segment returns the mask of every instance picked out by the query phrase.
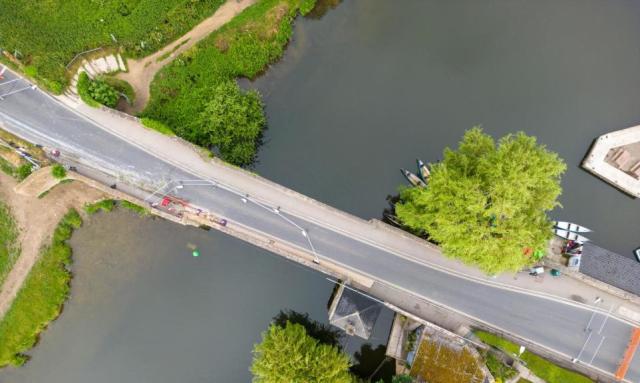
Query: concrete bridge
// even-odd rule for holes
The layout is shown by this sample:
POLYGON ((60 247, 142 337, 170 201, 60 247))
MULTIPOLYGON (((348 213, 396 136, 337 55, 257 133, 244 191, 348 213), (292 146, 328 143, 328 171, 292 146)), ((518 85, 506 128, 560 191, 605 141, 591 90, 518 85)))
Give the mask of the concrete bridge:
MULTIPOLYGON (((33 87, 13 73, 5 72, 5 80, 0 80, 0 94, 12 93, 0 101, 0 127, 31 142, 60 150, 60 161, 76 167, 80 173, 108 184, 116 184, 117 188, 151 204, 160 203, 167 194, 189 202, 190 210, 185 219, 209 225, 316 269, 346 280, 398 308, 420 315, 421 306, 429 305, 463 316, 476 325, 502 333, 559 362, 606 381, 612 381, 637 322, 622 312, 640 312, 632 303, 566 278, 539 284, 526 276, 508 275, 490 278, 475 269, 443 257, 438 248, 376 220, 366 221, 319 202, 251 173, 211 158, 200 149, 173 137, 168 137, 143 128, 135 118, 127 118, 106 110, 94 109, 71 99, 53 97, 33 87), (16 91, 2 88, 5 81, 13 81, 16 91), (228 222, 225 226, 218 224, 222 218, 228 222)), ((640 381, 640 359, 631 360, 626 382, 640 381)))

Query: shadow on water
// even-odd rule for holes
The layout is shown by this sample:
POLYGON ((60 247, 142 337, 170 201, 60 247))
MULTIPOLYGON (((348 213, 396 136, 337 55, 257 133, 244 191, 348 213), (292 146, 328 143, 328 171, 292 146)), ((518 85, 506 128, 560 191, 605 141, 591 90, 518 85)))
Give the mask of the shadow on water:
POLYGON ((302 313, 290 309, 282 310, 273 319, 273 323, 284 328, 286 323, 299 324, 304 327, 308 335, 316 339, 321 343, 333 346, 340 347, 340 342, 343 335, 338 329, 333 328, 329 325, 323 324, 310 318, 308 313, 302 313))
POLYGON ((395 364, 392 358, 387 358, 385 354, 386 348, 383 344, 374 349, 370 344, 364 344, 354 355, 354 364, 351 370, 352 373, 367 382, 376 382, 383 381, 387 383, 390 382, 395 372, 395 364))
POLYGON ((325 14, 331 10, 336 8, 344 0, 317 0, 315 5, 312 11, 305 15, 306 18, 313 19, 317 20, 322 18, 325 14))

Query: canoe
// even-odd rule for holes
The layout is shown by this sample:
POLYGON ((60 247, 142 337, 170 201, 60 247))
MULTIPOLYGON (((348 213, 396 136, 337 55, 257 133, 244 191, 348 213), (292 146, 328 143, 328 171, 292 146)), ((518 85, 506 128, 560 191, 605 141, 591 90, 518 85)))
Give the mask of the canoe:
POLYGON ((425 187, 426 185, 419 177, 405 169, 401 169, 402 173, 409 182, 410 183, 414 186, 419 187, 425 187))
POLYGON ((640 262, 640 247, 639 247, 634 250, 634 254, 638 262, 640 262))
POLYGON ((587 242, 590 240, 589 239, 577 233, 562 229, 555 228, 554 231, 555 234, 560 237, 568 240, 572 240, 576 242, 581 243, 587 242))
POLYGON ((427 182, 430 176, 430 172, 427 166, 422 160, 418 159, 417 158, 417 162, 418 176, 425 182, 427 182))
POLYGON ((590 232, 593 231, 587 228, 573 223, 562 221, 555 221, 555 226, 556 228, 565 230, 573 232, 582 233, 590 232))

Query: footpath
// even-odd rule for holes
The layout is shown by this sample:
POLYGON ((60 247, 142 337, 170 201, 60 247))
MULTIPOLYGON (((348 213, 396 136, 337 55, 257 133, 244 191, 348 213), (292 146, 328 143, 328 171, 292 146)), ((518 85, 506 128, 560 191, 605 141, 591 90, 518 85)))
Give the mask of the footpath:
POLYGON ((137 119, 109 110, 91 108, 83 104, 67 103, 74 109, 95 122, 104 129, 173 165, 188 170, 197 178, 214 180, 231 188, 245 192, 254 199, 271 206, 279 206, 283 211, 382 249, 412 261, 462 278, 497 287, 589 308, 602 313, 607 313, 636 326, 640 326, 640 305, 622 295, 601 289, 577 279, 564 276, 557 278, 546 275, 542 278, 529 276, 527 272, 500 275, 492 278, 484 274, 479 270, 443 256, 439 248, 412 235, 376 220, 367 221, 334 208, 249 172, 227 164, 216 158, 211 159, 199 148, 176 137, 168 137, 143 127, 137 119))

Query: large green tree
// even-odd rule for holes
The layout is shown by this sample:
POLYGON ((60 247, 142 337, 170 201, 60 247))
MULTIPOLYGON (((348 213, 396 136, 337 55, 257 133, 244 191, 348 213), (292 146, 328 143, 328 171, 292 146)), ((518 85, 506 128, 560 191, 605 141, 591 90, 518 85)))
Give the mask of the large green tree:
POLYGON ((266 124, 266 120, 263 113, 263 105, 257 92, 253 91, 243 92, 234 81, 225 81, 215 87, 212 99, 206 104, 197 121, 193 126, 187 127, 188 131, 184 132, 187 138, 200 145, 208 147, 215 147, 219 150, 221 157, 227 161, 237 165, 245 165, 251 163, 254 159, 263 129, 266 124))
POLYGON ((520 133, 508 135, 499 140, 497 145, 492 137, 476 127, 466 132, 457 150, 445 149, 443 161, 434 165, 427 188, 408 188, 401 191, 400 201, 395 207, 397 215, 403 224, 416 231, 427 233, 430 238, 440 244, 445 254, 477 266, 488 273, 493 274, 505 271, 515 271, 530 263, 532 250, 545 248, 552 234, 552 224, 545 213, 559 205, 557 199, 561 192, 560 177, 566 169, 564 162, 554 153, 537 143, 536 138, 520 133))
POLYGON ((308 335, 303 325, 288 323, 283 327, 273 323, 263 335, 263 341, 254 347, 254 357, 251 369, 256 383, 323 383, 327 382, 336 383, 353 383, 353 378, 349 372, 350 363, 349 357, 334 346, 320 343, 308 335))

